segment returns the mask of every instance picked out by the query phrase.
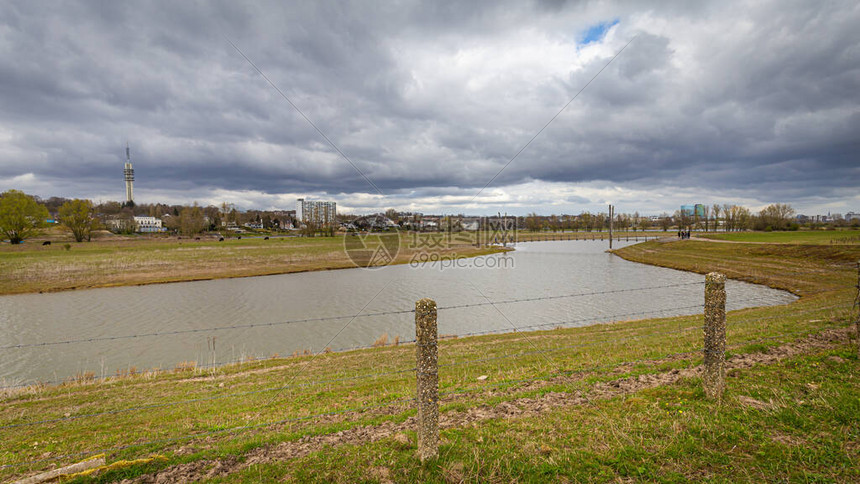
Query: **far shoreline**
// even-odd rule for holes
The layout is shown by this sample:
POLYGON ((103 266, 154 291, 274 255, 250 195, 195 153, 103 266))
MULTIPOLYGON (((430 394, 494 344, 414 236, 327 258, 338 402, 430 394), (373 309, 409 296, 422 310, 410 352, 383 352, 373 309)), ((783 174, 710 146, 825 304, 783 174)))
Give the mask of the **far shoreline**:
MULTIPOLYGON (((0 296, 32 294, 46 294, 70 291, 242 278, 362 268, 347 257, 341 237, 274 237, 253 236, 219 241, 217 237, 205 236, 200 238, 132 237, 100 238, 90 242, 75 243, 64 240, 34 238, 29 245, 0 247, 0 296), (153 268, 169 266, 171 270, 154 273, 153 268), (42 240, 52 240, 52 245, 42 246, 42 240), (123 259, 136 259, 128 264, 123 259)), ((510 247, 491 246, 457 245, 427 252, 443 261, 470 258, 512 251, 510 247)), ((418 251, 401 248, 394 261, 377 266, 409 264, 418 251)))

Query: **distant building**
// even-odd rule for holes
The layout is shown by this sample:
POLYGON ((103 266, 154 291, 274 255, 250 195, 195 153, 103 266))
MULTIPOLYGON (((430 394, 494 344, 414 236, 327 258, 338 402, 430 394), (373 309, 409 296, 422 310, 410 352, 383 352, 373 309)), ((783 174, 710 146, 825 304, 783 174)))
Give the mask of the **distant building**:
POLYGON ((697 204, 693 205, 681 205, 681 213, 683 216, 694 217, 699 217, 703 218, 705 214, 704 211, 706 207, 702 204, 697 204))
POLYGON ((336 222, 336 202, 330 201, 309 201, 302 199, 298 199, 296 207, 296 218, 299 223, 313 223, 318 226, 331 225, 336 222))
POLYGON ((860 220, 860 213, 850 212, 849 212, 845 214, 845 220, 849 221, 854 220, 860 220))
POLYGON ((462 222, 462 226, 463 230, 468 231, 478 231, 480 227, 480 220, 476 220, 472 219, 474 220, 465 220, 462 222))
POLYGON ((110 231, 118 233, 131 233, 137 231, 137 225, 134 218, 118 215, 111 215, 106 217, 104 221, 105 225, 110 231))
POLYGON ((396 229, 398 225, 382 213, 359 217, 351 223, 352 227, 345 227, 348 229, 353 228, 363 230, 385 230, 396 229))
POLYGON ((420 225, 421 229, 428 230, 434 230, 438 229, 439 226, 438 221, 430 219, 425 219, 420 222, 420 225))
POLYGON ((134 221, 137 226, 137 232, 144 233, 155 233, 163 231, 162 220, 155 217, 151 217, 135 216, 134 221))

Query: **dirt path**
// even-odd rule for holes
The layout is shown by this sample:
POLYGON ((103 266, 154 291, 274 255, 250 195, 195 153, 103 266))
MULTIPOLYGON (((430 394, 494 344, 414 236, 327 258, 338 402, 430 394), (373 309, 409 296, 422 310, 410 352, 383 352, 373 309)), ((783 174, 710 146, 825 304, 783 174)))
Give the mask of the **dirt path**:
MULTIPOLYGON (((159 483, 194 482, 237 472, 256 464, 299 458, 329 446, 360 445, 392 437, 403 446, 414 445, 404 432, 415 428, 415 417, 411 417, 400 423, 388 422, 372 426, 361 426, 331 434, 312 436, 252 450, 241 463, 235 457, 219 460, 205 460, 172 466, 152 475, 145 475, 122 483, 159 483)), ((461 411, 446 412, 440 415, 441 430, 466 426, 473 423, 492 419, 533 417, 550 410, 587 404, 660 386, 672 384, 683 378, 695 377, 699 374, 700 366, 614 380, 595 384, 586 392, 577 391, 570 393, 553 392, 532 398, 521 398, 502 402, 495 405, 480 405, 461 411)), ((852 328, 839 328, 826 331, 758 353, 735 355, 726 362, 727 370, 744 369, 763 364, 773 364, 783 359, 848 344, 852 328)), ((509 395, 554 384, 575 382, 584 378, 586 374, 575 374, 547 380, 531 382, 512 388, 487 390, 478 394, 448 395, 440 400, 445 403, 470 396, 488 397, 509 395)), ((316 425, 347 419, 348 414, 316 420, 316 425)), ((380 413, 397 414, 405 410, 405 405, 398 408, 387 407, 380 413)), ((654 360, 649 363, 655 365, 679 359, 670 357, 664 360, 654 360)), ((623 372, 628 365, 619 365, 616 371, 623 372)))

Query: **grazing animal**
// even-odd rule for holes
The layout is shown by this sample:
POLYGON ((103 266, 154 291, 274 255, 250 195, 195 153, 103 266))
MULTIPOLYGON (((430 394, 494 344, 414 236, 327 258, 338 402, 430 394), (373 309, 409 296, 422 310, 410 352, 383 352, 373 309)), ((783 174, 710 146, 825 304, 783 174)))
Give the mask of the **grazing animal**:
POLYGON ((265 239, 263 240, 269 240, 269 237, 267 236, 263 238, 265 239))
POLYGON ((237 239, 240 240, 243 238, 240 236, 238 236, 237 239))
POLYGON ((51 241, 45 241, 41 244, 44 246, 48 246, 51 245, 51 241))
POLYGON ((200 237, 195 237, 195 240, 200 240, 200 237))
POLYGON ((219 243, 220 242, 224 241, 224 237, 220 237, 219 239, 219 243))

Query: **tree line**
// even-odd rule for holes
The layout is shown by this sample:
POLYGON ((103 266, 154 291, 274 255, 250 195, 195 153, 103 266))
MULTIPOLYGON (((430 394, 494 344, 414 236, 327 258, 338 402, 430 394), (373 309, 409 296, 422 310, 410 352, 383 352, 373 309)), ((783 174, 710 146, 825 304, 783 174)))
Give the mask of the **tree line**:
POLYGON ((134 217, 149 216, 161 219, 164 227, 170 232, 189 236, 228 227, 254 223, 268 229, 278 227, 281 222, 293 221, 289 215, 256 210, 240 212, 232 204, 224 203, 219 207, 211 206, 201 207, 195 201, 191 206, 160 204, 124 204, 114 201, 94 203, 90 200, 53 197, 44 200, 13 189, 0 194, 0 233, 14 245, 36 235, 49 225, 48 221, 52 216, 72 235, 76 242, 90 241, 95 231, 109 228, 116 233, 134 233, 137 229, 134 217))
MULTIPOLYGON (((160 204, 126 205, 111 201, 94 204, 91 200, 54 197, 44 200, 13 189, 0 194, 0 233, 14 245, 35 235, 48 225, 47 221, 52 213, 78 242, 91 240, 93 232, 106 228, 108 220, 115 232, 134 232, 137 228, 134 221, 134 216, 150 216, 160 218, 165 228, 174 233, 191 236, 207 231, 253 223, 265 229, 277 228, 282 222, 296 223, 294 219, 285 213, 254 210, 240 212, 231 204, 200 206, 195 202, 191 206, 160 204)), ((671 215, 665 212, 656 218, 640 216, 638 212, 617 214, 612 222, 617 231, 655 230, 668 231, 673 228, 680 230, 726 231, 763 230, 797 230, 800 226, 790 205, 778 203, 769 205, 757 213, 752 213, 748 208, 733 204, 704 206, 690 213, 678 210, 671 215)), ((516 228, 534 231, 603 231, 609 228, 609 218, 607 213, 584 211, 577 215, 566 214, 545 216, 532 213, 528 215, 508 218, 516 221, 516 228)), ((310 236, 320 233, 334 235, 334 226, 320 227, 306 223, 302 229, 303 234, 310 236)), ((417 221, 421 219, 420 214, 400 213, 390 209, 385 216, 395 221, 417 221)), ((440 228, 454 226, 465 217, 461 215, 440 218, 440 228)), ((338 214, 339 220, 346 220, 355 216, 338 214)), ((842 222, 860 226, 860 221, 842 222)))
MULTIPOLYGON (((767 231, 798 230, 800 225, 795 217, 796 211, 788 204, 777 203, 769 205, 757 213, 753 213, 750 209, 736 204, 721 204, 705 205, 691 213, 677 209, 672 215, 665 212, 657 217, 640 216, 638 212, 616 214, 613 220, 613 227, 619 231, 656 230, 668 231, 673 228, 679 230, 720 231, 732 232, 750 230, 767 231)), ((607 212, 592 213, 585 211, 577 215, 540 215, 533 213, 516 219, 518 228, 533 231, 583 231, 587 232, 608 230, 610 220, 607 212)), ((844 225, 860 226, 860 221, 843 222, 844 225)))

